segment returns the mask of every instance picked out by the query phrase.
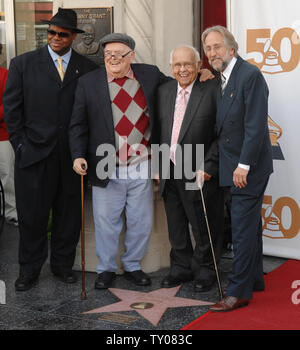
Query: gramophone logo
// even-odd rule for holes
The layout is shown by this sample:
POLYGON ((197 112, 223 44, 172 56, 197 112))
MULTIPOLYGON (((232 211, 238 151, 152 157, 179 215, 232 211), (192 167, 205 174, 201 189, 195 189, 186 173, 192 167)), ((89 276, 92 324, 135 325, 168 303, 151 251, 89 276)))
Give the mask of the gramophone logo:
POLYGON ((270 137, 272 147, 273 155, 273 159, 276 160, 285 160, 285 159, 280 146, 279 141, 282 135, 282 130, 279 125, 274 122, 269 115, 268 120, 268 122, 270 137))
MULTIPOLYGON (((287 27, 278 29, 277 31, 273 31, 269 28, 259 29, 251 29, 247 30, 247 46, 248 62, 254 64, 265 74, 273 75, 291 72, 297 68, 300 58, 300 21, 293 23, 292 28, 287 27)), ((293 239, 299 234, 300 228, 300 209, 297 201, 290 197, 282 197, 277 199, 270 196, 265 196, 262 211, 263 233, 265 237, 272 239, 293 239)), ((279 141, 283 134, 282 128, 268 115, 268 124, 273 153, 273 160, 285 160, 279 141)))
POLYGON ((279 54, 271 45, 271 41, 272 40, 268 39, 265 44, 264 49, 264 56, 265 54, 264 60, 264 64, 260 70, 264 73, 272 74, 279 73, 283 72, 283 67, 279 63, 279 54))
MULTIPOLYGON (((264 236, 271 239, 292 239, 296 237, 300 230, 300 209, 297 202, 293 198, 287 197, 281 197, 274 202, 273 196, 265 196, 262 209, 263 235, 264 236)), ((269 116, 268 119, 269 132, 273 153, 273 159, 278 160, 285 160, 280 146, 279 141, 283 133, 279 125, 269 116)))
POLYGON ((247 53, 251 58, 247 61, 255 65, 265 74, 278 74, 292 71, 298 66, 300 58, 300 52, 299 48, 300 38, 299 34, 300 22, 295 22, 294 27, 296 28, 281 28, 272 35, 271 33, 271 29, 251 29, 247 30, 247 53))
POLYGON ((273 203, 273 196, 265 196, 262 209, 263 235, 268 238, 275 239, 291 239, 295 238, 298 234, 300 230, 300 209, 297 202, 293 198, 287 197, 282 197, 277 200, 273 203))

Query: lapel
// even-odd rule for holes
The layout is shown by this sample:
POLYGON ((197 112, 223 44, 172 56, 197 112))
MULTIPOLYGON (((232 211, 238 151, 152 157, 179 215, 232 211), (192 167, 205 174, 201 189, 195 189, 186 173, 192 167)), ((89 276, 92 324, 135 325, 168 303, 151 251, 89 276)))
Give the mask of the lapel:
POLYGON ((146 73, 145 69, 139 69, 142 67, 136 64, 132 64, 131 67, 138 81, 142 88, 147 101, 148 102, 149 95, 149 91, 151 91, 151 86, 149 85, 151 80, 150 78, 149 80, 149 74, 146 74, 146 73))
POLYGON ((61 81, 59 74, 55 65, 49 53, 47 45, 41 49, 41 54, 39 60, 39 67, 40 71, 47 75, 50 79, 56 81, 59 85, 64 87, 74 80, 79 78, 84 72, 81 63, 80 57, 73 49, 72 54, 66 71, 63 83, 61 81))
POLYGON ((165 97, 164 105, 165 107, 165 115, 167 119, 166 124, 167 126, 168 124, 168 128, 166 131, 166 135, 168 142, 169 146, 171 143, 174 117, 177 92, 178 84, 176 80, 173 80, 170 87, 168 84, 168 91, 166 96, 165 97))
MULTIPOLYGON (((95 109, 102 112, 101 113, 104 117, 107 129, 109 132, 112 139, 115 139, 113 117, 111 105, 111 101, 108 84, 107 77, 106 68, 101 68, 94 71, 92 77, 93 80, 91 81, 90 85, 92 88, 94 96, 94 99, 99 108, 95 109)), ((96 115, 95 118, 99 118, 96 115)))
POLYGON ((190 124, 195 116, 198 107, 202 101, 204 95, 203 93, 203 89, 204 85, 199 82, 199 77, 197 77, 197 79, 194 84, 189 101, 187 106, 185 115, 183 121, 178 140, 178 144, 180 144, 189 128, 190 124))
POLYGON ((41 49, 41 55, 39 55, 39 68, 40 72, 46 75, 52 80, 56 81, 60 86, 61 84, 61 80, 59 74, 53 61, 49 53, 47 45, 41 49))
MULTIPOLYGON (((62 85, 65 86, 67 85, 75 79, 77 79, 86 72, 83 71, 83 68, 81 62, 81 56, 79 56, 73 49, 72 51, 71 57, 65 74, 65 76, 62 85)), ((55 68, 57 71, 56 67, 55 68)))
POLYGON ((152 105, 153 105, 152 101, 153 97, 152 95, 154 90, 153 81, 152 77, 149 74, 145 68, 145 66, 138 65, 136 64, 132 64, 131 67, 143 91, 149 111, 150 119, 150 129, 152 130, 153 125, 152 114, 152 105))
POLYGON ((217 124, 218 134, 219 134, 222 128, 224 122, 228 114, 230 108, 235 99, 237 91, 237 79, 239 70, 244 60, 240 57, 238 57, 237 61, 233 69, 231 74, 227 85, 225 89, 224 95, 222 98, 221 93, 221 88, 218 89, 217 101, 218 103, 217 124))

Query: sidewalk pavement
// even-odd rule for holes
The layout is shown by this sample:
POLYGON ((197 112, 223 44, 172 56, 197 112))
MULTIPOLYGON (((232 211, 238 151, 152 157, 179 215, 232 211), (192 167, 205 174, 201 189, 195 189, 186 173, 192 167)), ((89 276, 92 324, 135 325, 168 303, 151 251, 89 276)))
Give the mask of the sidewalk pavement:
MULTIPOLYGON (((209 292, 201 293, 194 292, 192 281, 182 285, 175 296, 179 298, 193 299, 197 301, 203 301, 205 305, 179 307, 174 301, 174 307, 169 307, 162 314, 160 321, 155 325, 149 321, 150 317, 145 317, 139 308, 135 309, 130 308, 126 311, 84 314, 86 312, 100 308, 120 302, 119 298, 109 290, 94 290, 94 282, 97 277, 96 273, 86 273, 86 284, 87 300, 83 301, 80 299, 81 291, 81 273, 77 272, 78 280, 75 284, 67 285, 55 278, 50 271, 50 267, 48 262, 44 265, 37 285, 27 292, 15 292, 14 283, 18 275, 19 268, 18 263, 18 247, 19 235, 18 228, 12 225, 6 224, 0 238, 0 280, 4 281, 6 287, 5 304, 0 304, 0 330, 78 330, 129 331, 133 330, 156 331, 177 331, 200 317, 208 311, 209 307, 206 303, 213 303, 218 301, 219 295, 217 284, 209 292)), ((123 290, 149 293, 160 289, 160 283, 163 277, 168 273, 168 269, 164 269, 157 272, 151 273, 152 285, 147 287, 138 287, 132 284, 122 276, 117 277, 113 288, 123 290)), ((221 277, 222 287, 226 287, 227 276, 231 269, 231 259, 223 258, 219 267, 221 277)), ((285 259, 273 257, 264 257, 264 271, 268 273, 283 263, 285 259)), ((158 297, 157 302, 162 302, 158 297)), ((147 298, 146 294, 142 295, 147 298)), ((179 301, 183 300, 173 299, 179 301)))

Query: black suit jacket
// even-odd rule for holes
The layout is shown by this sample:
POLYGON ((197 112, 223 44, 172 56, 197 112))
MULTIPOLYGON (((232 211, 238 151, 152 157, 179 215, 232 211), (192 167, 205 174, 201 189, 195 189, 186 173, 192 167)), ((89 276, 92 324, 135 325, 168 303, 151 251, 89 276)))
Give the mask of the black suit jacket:
POLYGON ((255 193, 256 189, 256 184, 261 181, 263 177, 268 176, 273 172, 272 152, 268 126, 268 99, 269 91, 263 75, 258 68, 238 57, 237 61, 232 72, 223 97, 221 95, 221 88, 218 89, 218 99, 217 130, 219 142, 220 158, 220 182, 221 186, 233 186, 233 174, 239 163, 250 165, 250 170, 247 181, 248 185, 243 189, 235 189, 235 191, 242 193, 255 193))
MULTIPOLYGON (((218 80, 211 80, 204 82, 199 82, 198 77, 193 87, 179 136, 178 144, 182 146, 187 145, 192 145, 192 153, 188 155, 189 161, 183 155, 181 166, 185 163, 194 172, 198 170, 197 166, 196 151, 196 145, 204 145, 204 171, 216 178, 218 177, 218 150, 215 129, 216 117, 217 109, 216 100, 218 84, 218 80)), ((176 79, 163 85, 159 88, 157 109, 160 128, 160 145, 166 144, 170 147, 171 141, 175 106, 178 84, 176 79)), ((160 166, 160 173, 161 183, 160 188, 162 196, 163 194, 166 180, 163 177, 161 171, 163 166, 160 166)), ((185 181, 184 175, 182 174, 185 181)))
POLYGON ((7 83, 3 98, 5 119, 11 142, 16 154, 16 165, 21 168, 25 168, 46 158, 58 142, 60 147, 65 180, 67 186, 72 186, 75 180, 69 148, 67 134, 74 101, 75 90, 80 76, 97 68, 96 64, 78 54, 73 50, 63 83, 62 83, 54 63, 46 47, 20 55, 11 61, 7 83))
MULTIPOLYGON (((115 147, 115 136, 110 94, 107 79, 107 73, 105 68, 102 68, 90 73, 79 79, 70 126, 69 135, 70 147, 73 160, 79 158, 83 158, 87 159, 89 168, 88 173, 91 183, 96 186, 106 187, 109 181, 109 175, 104 179, 99 179, 96 173, 97 165, 107 155, 97 155, 97 148, 101 145, 107 144, 115 147)), ((132 64, 132 69, 142 88, 146 99, 150 117, 150 125, 152 136, 152 141, 155 140, 155 104, 157 89, 159 85, 170 79, 160 72, 156 66, 144 64, 132 64)))

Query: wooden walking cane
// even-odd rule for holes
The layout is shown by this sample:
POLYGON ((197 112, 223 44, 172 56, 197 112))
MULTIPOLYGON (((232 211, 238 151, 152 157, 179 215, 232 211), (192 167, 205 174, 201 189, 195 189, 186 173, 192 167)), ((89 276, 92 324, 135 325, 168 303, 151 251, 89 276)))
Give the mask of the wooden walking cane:
MULTIPOLYGON (((85 288, 85 234, 84 223, 85 225, 84 218, 84 177, 85 176, 81 175, 81 217, 82 221, 81 236, 81 255, 82 275, 82 283, 81 300, 86 300, 87 298, 85 288)), ((81 169, 85 170, 85 166, 83 164, 81 169)))

